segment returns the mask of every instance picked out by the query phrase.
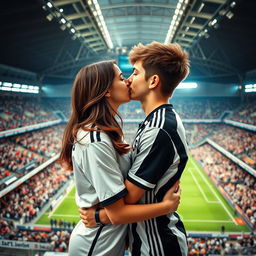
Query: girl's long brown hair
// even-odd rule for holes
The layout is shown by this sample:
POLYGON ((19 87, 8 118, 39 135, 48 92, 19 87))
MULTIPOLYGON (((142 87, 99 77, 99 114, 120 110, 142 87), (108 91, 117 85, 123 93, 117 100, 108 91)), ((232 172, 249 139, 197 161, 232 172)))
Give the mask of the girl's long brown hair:
POLYGON ((123 154, 129 151, 128 145, 122 142, 123 135, 122 130, 114 116, 116 113, 122 121, 120 116, 114 111, 106 99, 105 95, 111 87, 115 76, 114 66, 115 62, 113 61, 102 61, 83 67, 77 74, 73 85, 71 103, 72 101, 72 108, 71 115, 64 132, 62 143, 62 150, 60 156, 60 162, 66 169, 73 170, 71 153, 73 144, 78 140, 76 136, 79 129, 87 131, 95 130, 89 127, 94 123, 100 131, 104 131, 110 138, 114 147, 119 154, 123 154))

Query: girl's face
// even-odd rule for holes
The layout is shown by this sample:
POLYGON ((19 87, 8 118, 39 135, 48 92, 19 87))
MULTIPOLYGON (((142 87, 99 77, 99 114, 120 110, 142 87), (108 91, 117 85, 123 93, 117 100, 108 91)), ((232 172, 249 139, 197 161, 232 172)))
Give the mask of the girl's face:
POLYGON ((113 83, 107 95, 106 96, 112 106, 113 107, 117 109, 121 104, 125 103, 130 101, 130 92, 127 81, 128 80, 124 79, 122 72, 116 64, 114 64, 115 77, 113 81, 113 83))

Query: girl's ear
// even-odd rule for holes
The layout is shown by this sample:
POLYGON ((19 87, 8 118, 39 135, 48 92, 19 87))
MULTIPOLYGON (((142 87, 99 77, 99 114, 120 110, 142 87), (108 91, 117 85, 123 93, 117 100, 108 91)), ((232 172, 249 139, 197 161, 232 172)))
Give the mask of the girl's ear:
POLYGON ((109 98, 111 96, 110 91, 107 91, 107 93, 105 95, 106 98, 109 98))

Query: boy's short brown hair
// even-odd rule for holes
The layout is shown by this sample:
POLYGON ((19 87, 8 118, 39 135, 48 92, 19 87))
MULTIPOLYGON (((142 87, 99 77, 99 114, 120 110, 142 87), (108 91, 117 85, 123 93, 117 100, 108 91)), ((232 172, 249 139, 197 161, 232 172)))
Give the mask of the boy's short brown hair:
POLYGON ((183 79, 185 79, 189 72, 189 64, 188 53, 181 48, 179 44, 164 44, 157 42, 153 42, 146 45, 141 44, 141 43, 133 47, 129 54, 129 59, 132 64, 138 61, 142 61, 142 65, 145 70, 145 80, 147 81, 151 76, 155 75, 159 75, 161 83, 161 89, 163 94, 167 96, 171 96, 174 90, 183 79))

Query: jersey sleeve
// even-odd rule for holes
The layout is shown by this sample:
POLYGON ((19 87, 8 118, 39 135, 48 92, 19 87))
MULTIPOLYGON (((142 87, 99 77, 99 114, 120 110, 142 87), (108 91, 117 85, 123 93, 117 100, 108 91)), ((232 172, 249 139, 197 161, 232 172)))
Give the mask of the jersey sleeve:
POLYGON ((137 153, 132 166, 128 174, 127 179, 132 183, 146 190, 150 190, 154 188, 159 180, 169 168, 172 163, 173 163, 175 155, 175 149, 172 142, 171 138, 167 132, 162 129, 158 128, 150 128, 144 132, 140 139, 137 153))
POLYGON ((84 152, 84 161, 83 165, 87 176, 95 190, 99 200, 100 204, 104 207, 110 205, 123 197, 127 194, 127 191, 124 184, 124 179, 121 172, 117 161, 115 149, 107 142, 103 141, 89 144, 87 148, 84 152))

